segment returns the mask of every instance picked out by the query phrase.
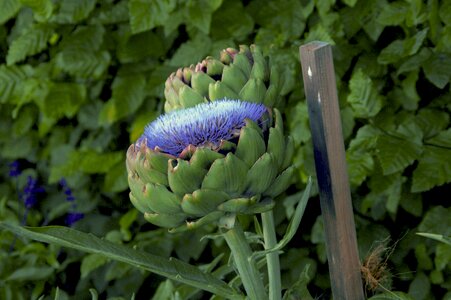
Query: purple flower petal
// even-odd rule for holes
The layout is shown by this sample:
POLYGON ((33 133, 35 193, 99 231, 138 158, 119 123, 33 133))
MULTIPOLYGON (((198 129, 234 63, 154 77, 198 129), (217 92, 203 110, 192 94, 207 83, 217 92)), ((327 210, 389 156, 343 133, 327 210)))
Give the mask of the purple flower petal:
POLYGON ((261 118, 267 110, 263 104, 246 102, 235 100, 221 100, 212 102, 200 104, 194 107, 185 109, 177 110, 165 115, 161 116, 151 123, 146 126, 144 133, 138 140, 137 143, 145 141, 149 148, 154 149, 157 147, 163 152, 177 156, 189 145, 197 146, 213 145, 218 146, 222 140, 228 140, 233 138, 245 124, 245 119, 249 119, 256 122, 261 118))

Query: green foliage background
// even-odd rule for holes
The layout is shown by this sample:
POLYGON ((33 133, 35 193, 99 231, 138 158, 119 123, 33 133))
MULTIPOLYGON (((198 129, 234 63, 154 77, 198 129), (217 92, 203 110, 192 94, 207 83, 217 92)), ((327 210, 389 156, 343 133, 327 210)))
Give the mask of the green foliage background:
MULTIPOLYGON (((86 217, 75 225, 82 231, 90 232, 114 242, 127 244, 164 256, 172 255, 191 262, 200 258, 202 264, 225 250, 225 244, 215 241, 199 240, 202 233, 171 234, 146 224, 129 203, 124 159, 127 146, 138 138, 146 124, 162 112, 164 80, 176 68, 195 63, 208 55, 217 56, 221 48, 256 43, 281 66, 285 102, 281 107, 297 146, 294 164, 299 168, 292 187, 280 200, 276 211, 279 233, 286 227, 298 192, 302 190, 309 175, 314 173, 313 155, 297 47, 315 39, 334 44, 334 58, 361 257, 365 257, 381 241, 391 238, 393 250, 387 260, 392 276, 383 281, 384 287, 408 293, 412 299, 451 299, 451 246, 414 235, 420 231, 451 236, 450 184, 451 180, 451 93, 451 2, 435 0, 359 0, 272 1, 174 0, 1 0, 0 5, 0 219, 20 223, 23 209, 17 199, 28 175, 34 176, 47 191, 27 217, 27 225, 62 224, 69 207, 57 182, 64 177, 77 198, 78 208, 86 217), (15 160, 20 162, 23 173, 17 180, 8 177, 8 164, 15 160)), ((91 299, 89 289, 93 288, 104 298, 122 297, 129 300, 134 291, 138 297, 161 299, 177 290, 182 296, 191 294, 185 287, 132 267, 100 257, 19 239, 10 252, 14 237, 9 232, 0 232, 0 299, 36 299, 40 296, 53 297, 58 286, 61 299, 91 299)), ((286 286, 296 281, 305 265, 309 264, 309 289, 313 296, 328 298, 330 294, 322 224, 318 202, 315 196, 307 208, 309 212, 301 225, 301 231, 282 256, 283 279, 286 286)))

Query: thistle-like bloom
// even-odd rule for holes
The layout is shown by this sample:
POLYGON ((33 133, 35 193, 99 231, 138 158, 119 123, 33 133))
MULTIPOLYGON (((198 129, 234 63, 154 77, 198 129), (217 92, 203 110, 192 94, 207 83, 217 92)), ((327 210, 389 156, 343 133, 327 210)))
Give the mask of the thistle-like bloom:
POLYGON ((239 135, 239 131, 245 124, 245 119, 249 119, 258 123, 267 110, 263 104, 252 103, 235 100, 223 100, 214 102, 200 104, 194 107, 186 109, 173 111, 165 115, 160 116, 158 119, 146 126, 144 133, 138 142, 145 141, 147 146, 151 149, 158 149, 163 152, 176 156, 179 156, 188 146, 218 148, 222 140, 229 140, 239 135))
POLYGON ((230 213, 251 214, 269 210, 274 204, 271 199, 283 192, 290 183, 294 170, 290 162, 294 150, 292 139, 283 135, 283 127, 281 115, 275 108, 272 112, 262 104, 245 102, 234 100, 219 100, 214 102, 199 104, 191 108, 176 110, 159 118, 147 126, 144 133, 137 142, 129 147, 126 161, 129 185, 131 190, 130 199, 134 206, 143 213, 148 221, 158 226, 181 229, 194 228, 203 224, 213 222, 230 213))

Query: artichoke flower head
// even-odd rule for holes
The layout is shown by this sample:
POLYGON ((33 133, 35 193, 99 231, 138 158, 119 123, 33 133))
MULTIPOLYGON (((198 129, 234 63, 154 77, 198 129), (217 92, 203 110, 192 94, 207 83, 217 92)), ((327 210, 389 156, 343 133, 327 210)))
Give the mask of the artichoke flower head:
POLYGON ((212 57, 208 57, 195 65, 178 69, 178 70, 169 76, 165 83, 165 88, 164 92, 166 100, 164 108, 166 112, 181 108, 185 108, 194 106, 200 103, 205 103, 226 98, 258 103, 262 103, 269 107, 277 106, 280 96, 281 85, 277 65, 273 64, 270 58, 264 55, 260 48, 255 45, 248 46, 240 45, 239 50, 232 48, 228 48, 221 51, 219 59, 212 57))
POLYGON ((294 168, 290 166, 293 152, 293 140, 289 137, 284 137, 281 116, 277 109, 271 110, 261 103, 222 99, 216 101, 198 104, 192 107, 176 110, 161 116, 147 126, 139 140, 128 148, 126 163, 127 167, 131 201, 136 208, 143 213, 146 220, 158 226, 181 230, 193 228, 208 223, 217 221, 230 214, 253 214, 272 209, 274 203, 272 199, 284 191, 290 183, 294 168))

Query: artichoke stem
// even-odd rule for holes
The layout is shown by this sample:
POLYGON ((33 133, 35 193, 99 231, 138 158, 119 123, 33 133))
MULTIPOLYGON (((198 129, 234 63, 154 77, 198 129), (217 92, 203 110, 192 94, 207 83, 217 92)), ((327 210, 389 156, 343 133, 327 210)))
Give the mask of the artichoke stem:
MULTIPOLYGON (((268 273, 269 289, 269 300, 281 300, 281 283, 280 266, 278 250, 270 253, 266 255, 268 273)), ((261 214, 262 219, 263 233, 264 237, 265 249, 270 249, 275 247, 277 243, 273 214, 273 210, 270 210, 261 214)))
POLYGON ((262 277, 257 268, 255 261, 251 259, 252 253, 251 249, 245 237, 244 233, 237 219, 234 225, 235 226, 224 233, 224 237, 232 253, 234 261, 249 299, 254 300, 259 300, 268 299, 263 282, 262 277))

